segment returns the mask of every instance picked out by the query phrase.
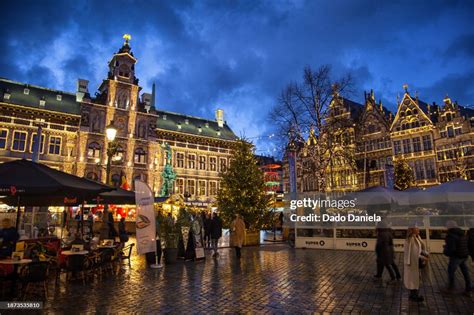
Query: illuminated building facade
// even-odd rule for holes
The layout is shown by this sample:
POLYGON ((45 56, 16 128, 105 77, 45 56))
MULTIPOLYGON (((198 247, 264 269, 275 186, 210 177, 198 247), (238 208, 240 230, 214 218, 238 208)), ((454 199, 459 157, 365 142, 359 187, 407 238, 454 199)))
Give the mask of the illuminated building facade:
POLYGON ((38 131, 41 125, 41 150, 39 158, 40 162, 61 170, 83 177, 104 182, 106 178, 107 149, 108 143, 104 129, 113 121, 118 130, 116 140, 119 146, 117 155, 112 158, 111 180, 114 185, 119 185, 123 175, 132 189, 134 179, 140 179, 148 183, 155 193, 159 193, 162 179, 161 173, 166 162, 164 143, 169 144, 172 154, 171 161, 177 175, 174 191, 193 200, 203 200, 212 201, 219 186, 219 173, 227 167, 231 148, 236 137, 224 120, 224 112, 217 109, 215 120, 206 119, 155 109, 155 86, 152 93, 142 93, 135 74, 135 65, 137 60, 132 53, 128 36, 122 47, 112 57, 108 65, 108 75, 101 83, 95 96, 90 95, 87 80, 78 79, 76 93, 64 92, 16 82, 0 78, 0 162, 23 158, 31 159, 38 131))
MULTIPOLYGON (((380 102, 376 103, 373 91, 366 93, 364 105, 348 100, 335 93, 327 111, 324 130, 318 141, 311 131, 307 141, 299 147, 297 165, 298 191, 317 191, 317 172, 307 172, 314 156, 307 153, 316 146, 325 147, 321 151, 324 155, 324 186, 326 192, 336 192, 355 191, 370 187, 390 185, 390 177, 393 181, 393 163, 399 160, 404 160, 410 165, 414 176, 414 185, 419 187, 430 186, 456 178, 474 180, 474 110, 453 103, 449 97, 445 97, 443 107, 435 104, 430 105, 410 95, 405 86, 405 92, 398 104, 395 116, 380 102)), ((285 182, 285 191, 289 191, 288 178, 288 163, 284 166, 285 182)))

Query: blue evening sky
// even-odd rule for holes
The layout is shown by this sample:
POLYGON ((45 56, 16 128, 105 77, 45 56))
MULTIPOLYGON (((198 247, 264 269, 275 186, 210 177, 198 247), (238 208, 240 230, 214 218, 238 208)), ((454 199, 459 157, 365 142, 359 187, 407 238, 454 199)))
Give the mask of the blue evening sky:
MULTIPOLYGON (((272 123, 266 118, 280 91, 288 82, 300 79, 305 64, 317 67, 323 64, 331 64, 336 77, 350 71, 355 79, 355 93, 349 98, 362 103, 364 90, 374 89, 376 98, 381 98, 387 107, 394 110, 397 93, 403 93, 402 84, 408 82, 410 91, 417 91, 421 100, 440 103, 446 94, 462 104, 474 104, 474 1, 354 1, 282 1, 170 1, 48 1, 44 0, 30 1, 16 0, 2 3, 0 77, 74 92, 77 78, 90 79, 90 92, 94 93, 107 71, 107 62, 123 42, 122 35, 129 32, 132 36, 131 47, 138 60, 136 72, 144 91, 151 92, 152 82, 157 86, 157 108, 211 118, 216 108, 224 108, 226 120, 237 134, 252 138, 271 134, 272 123)), ((272 154, 273 148, 270 138, 255 139, 259 154, 272 154)))

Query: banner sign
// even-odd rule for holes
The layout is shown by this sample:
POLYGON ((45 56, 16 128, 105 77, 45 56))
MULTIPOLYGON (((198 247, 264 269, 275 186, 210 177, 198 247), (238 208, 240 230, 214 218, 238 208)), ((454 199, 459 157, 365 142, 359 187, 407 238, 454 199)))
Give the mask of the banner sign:
POLYGON ((202 235, 202 231, 201 224, 198 218, 195 218, 192 224, 193 233, 194 237, 195 245, 195 253, 196 259, 200 259, 205 257, 204 254, 204 250, 202 240, 203 239, 202 235))
POLYGON ((135 180, 135 196, 137 209, 136 222, 137 253, 140 255, 150 252, 156 252, 156 243, 155 239, 156 235, 155 216, 153 204, 154 204, 154 197, 152 191, 147 184, 139 180, 135 180))

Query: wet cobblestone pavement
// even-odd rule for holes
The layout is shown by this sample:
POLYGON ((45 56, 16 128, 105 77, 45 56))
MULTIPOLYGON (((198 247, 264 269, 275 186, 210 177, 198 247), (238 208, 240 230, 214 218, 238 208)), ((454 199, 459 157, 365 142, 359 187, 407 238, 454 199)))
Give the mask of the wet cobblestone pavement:
MULTIPOLYGON (((426 285, 420 290, 426 301, 420 304, 408 301, 408 291, 404 289, 402 283, 387 285, 388 275, 384 274, 384 281, 374 282, 375 254, 370 252, 319 250, 295 250, 281 244, 249 248, 244 248, 240 263, 229 249, 221 249, 218 259, 211 258, 209 252, 206 260, 201 262, 182 261, 159 270, 146 268, 143 257, 134 256, 131 269, 125 264, 117 275, 108 275, 100 282, 96 279, 85 285, 81 281, 66 283, 63 278, 58 285, 50 284, 49 299, 45 304, 44 313, 53 314, 131 314, 143 314, 168 313, 177 314, 200 313, 313 313, 325 313, 394 314, 403 313, 442 314, 453 313, 472 314, 474 310, 474 299, 459 294, 447 295, 440 293, 446 282, 446 258, 441 255, 432 255, 433 280, 431 285, 426 285)), ((397 254, 397 264, 402 268, 401 254, 397 254)), ((459 273, 457 285, 461 289, 463 282, 459 273)))

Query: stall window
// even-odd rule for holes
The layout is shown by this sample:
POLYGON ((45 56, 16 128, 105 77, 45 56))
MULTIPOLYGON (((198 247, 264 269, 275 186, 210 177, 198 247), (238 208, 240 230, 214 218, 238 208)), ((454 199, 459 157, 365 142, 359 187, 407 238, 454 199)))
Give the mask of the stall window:
POLYGON ((61 150, 61 137, 54 136, 50 136, 49 145, 49 154, 58 155, 60 154, 61 150))
POLYGON ((27 133, 23 131, 14 131, 13 137, 12 150, 13 151, 17 151, 24 152, 26 147, 27 133))
MULTIPOLYGON (((30 152, 32 152, 32 154, 35 147, 37 139, 37 134, 33 132, 32 137, 30 149, 30 152)), ((45 135, 43 134, 41 135, 40 148, 40 153, 42 154, 44 153, 44 149, 45 135)))
POLYGON ((0 132, 0 149, 5 149, 7 144, 8 130, 4 129, 1 129, 0 132))

